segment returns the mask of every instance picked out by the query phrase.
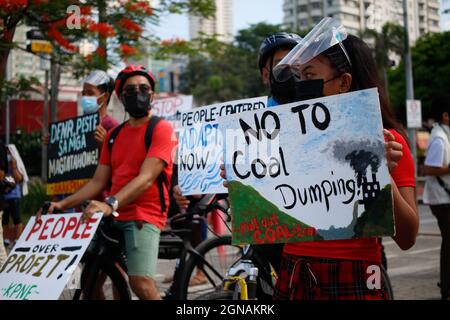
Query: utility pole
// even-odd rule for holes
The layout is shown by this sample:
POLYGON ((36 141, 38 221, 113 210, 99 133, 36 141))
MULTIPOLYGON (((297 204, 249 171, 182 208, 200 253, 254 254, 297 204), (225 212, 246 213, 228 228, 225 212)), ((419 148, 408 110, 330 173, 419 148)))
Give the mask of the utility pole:
MULTIPOLYGON (((403 7, 404 29, 404 60, 405 70, 406 92, 406 100, 413 100, 414 98, 413 73, 412 68, 411 48, 410 50, 409 33, 408 8, 407 0, 403 0, 403 7)), ((415 175, 417 178, 417 158, 416 135, 416 129, 408 128, 408 138, 413 158, 415 171, 415 175)))
POLYGON ((52 58, 50 65, 50 81, 51 85, 50 96, 50 106, 51 122, 57 122, 58 100, 59 87, 61 72, 61 66, 56 62, 52 58))
MULTIPOLYGON (((47 55, 43 58, 42 56, 40 61, 41 65, 40 66, 41 70, 45 70, 44 93, 43 121, 42 128, 42 137, 45 137, 49 135, 48 125, 49 123, 49 89, 48 91, 49 83, 49 75, 50 63, 49 59, 51 58, 47 55)), ((47 161, 48 163, 47 154, 47 144, 42 142, 41 157, 41 177, 42 181, 46 182, 47 178, 47 161)))
MULTIPOLYGON (((44 101, 43 114, 42 133, 42 137, 48 136, 49 110, 49 94, 48 90, 49 84, 49 77, 50 63, 51 57, 50 55, 53 51, 53 47, 51 43, 47 41, 45 37, 40 30, 36 29, 32 29, 27 31, 26 35, 29 42, 27 46, 27 51, 40 55, 40 69, 45 71, 44 90, 44 101)), ((41 177, 44 182, 47 180, 47 144, 42 143, 41 156, 41 177)))

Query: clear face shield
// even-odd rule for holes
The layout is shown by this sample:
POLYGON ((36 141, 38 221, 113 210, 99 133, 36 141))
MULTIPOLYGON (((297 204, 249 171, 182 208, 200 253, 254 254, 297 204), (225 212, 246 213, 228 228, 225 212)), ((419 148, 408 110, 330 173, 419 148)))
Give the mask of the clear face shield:
POLYGON ((336 45, 340 46, 348 61, 351 64, 348 54, 345 49, 342 41, 346 39, 347 33, 344 26, 338 21, 329 17, 323 19, 300 41, 298 45, 293 48, 273 69, 273 74, 276 80, 280 82, 285 82, 295 75, 300 76, 301 66, 319 55, 328 49, 336 45))

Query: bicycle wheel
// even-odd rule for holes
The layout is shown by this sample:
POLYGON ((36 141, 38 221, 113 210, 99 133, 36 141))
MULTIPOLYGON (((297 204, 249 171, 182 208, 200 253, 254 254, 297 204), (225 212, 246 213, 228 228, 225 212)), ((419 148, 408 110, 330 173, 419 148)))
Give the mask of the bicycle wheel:
POLYGON ((193 255, 191 255, 187 261, 181 278, 177 297, 183 300, 185 299, 190 300, 206 294, 215 292, 220 287, 228 269, 243 256, 242 248, 231 244, 231 235, 224 236, 211 238, 206 240, 198 245, 196 249, 203 258, 203 260, 193 255), (207 278, 206 282, 195 286, 188 286, 195 275, 196 268, 202 270, 207 278))
POLYGON ((81 277, 81 287, 74 293, 73 298, 75 300, 104 300, 102 299, 110 300, 116 298, 120 300, 131 300, 131 294, 127 283, 120 270, 115 266, 105 266, 100 269, 100 264, 97 260, 92 263, 87 263, 83 270, 81 277))

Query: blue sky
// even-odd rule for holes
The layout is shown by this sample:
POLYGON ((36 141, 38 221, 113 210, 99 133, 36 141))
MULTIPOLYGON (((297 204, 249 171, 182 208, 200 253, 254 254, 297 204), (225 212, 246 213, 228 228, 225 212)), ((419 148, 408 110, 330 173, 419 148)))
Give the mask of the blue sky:
MULTIPOLYGON (((234 35, 238 30, 246 28, 251 24, 265 21, 266 22, 274 24, 278 24, 282 22, 283 16, 282 8, 283 0, 233 0, 234 12, 234 35)), ((189 35, 188 19, 187 16, 179 15, 168 15, 161 18, 161 23, 159 27, 153 27, 158 36, 163 39, 178 37, 188 39, 189 35)))

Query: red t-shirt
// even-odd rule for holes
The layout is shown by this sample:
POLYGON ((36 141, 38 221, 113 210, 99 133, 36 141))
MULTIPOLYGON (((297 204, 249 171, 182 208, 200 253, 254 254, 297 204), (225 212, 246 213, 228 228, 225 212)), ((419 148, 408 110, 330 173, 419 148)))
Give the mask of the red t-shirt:
MULTIPOLYGON (((284 252, 289 254, 308 257, 320 257, 336 259, 355 260, 361 260, 377 262, 381 262, 381 247, 378 242, 378 238, 368 238, 366 239, 343 240, 331 241, 305 242, 293 243, 289 243, 284 246, 284 252)), ((391 176, 398 187, 415 187, 414 164, 410 150, 404 138, 396 130, 388 130, 395 136, 395 140, 403 145, 403 155, 396 168, 391 172, 391 176)))
MULTIPOLYGON (((139 175, 140 169, 145 159, 153 157, 158 158, 165 162, 166 166, 163 170, 166 176, 168 182, 172 179, 173 161, 172 157, 176 148, 177 142, 172 126, 166 120, 161 120, 155 127, 153 132, 152 141, 147 153, 145 149, 145 134, 148 123, 133 127, 126 123, 120 131, 114 142, 112 150, 112 157, 109 151, 108 144, 109 138, 112 131, 109 131, 103 144, 100 161, 100 164, 110 166, 112 170, 112 186, 110 194, 114 195, 132 180, 139 175)), ((151 187, 147 190, 131 204, 119 208, 119 217, 116 219, 120 221, 142 220, 154 225, 161 229, 164 227, 167 216, 167 211, 162 214, 158 188, 155 180, 151 187)), ((169 196, 168 191, 164 186, 164 196, 167 209, 169 205, 169 196)))

